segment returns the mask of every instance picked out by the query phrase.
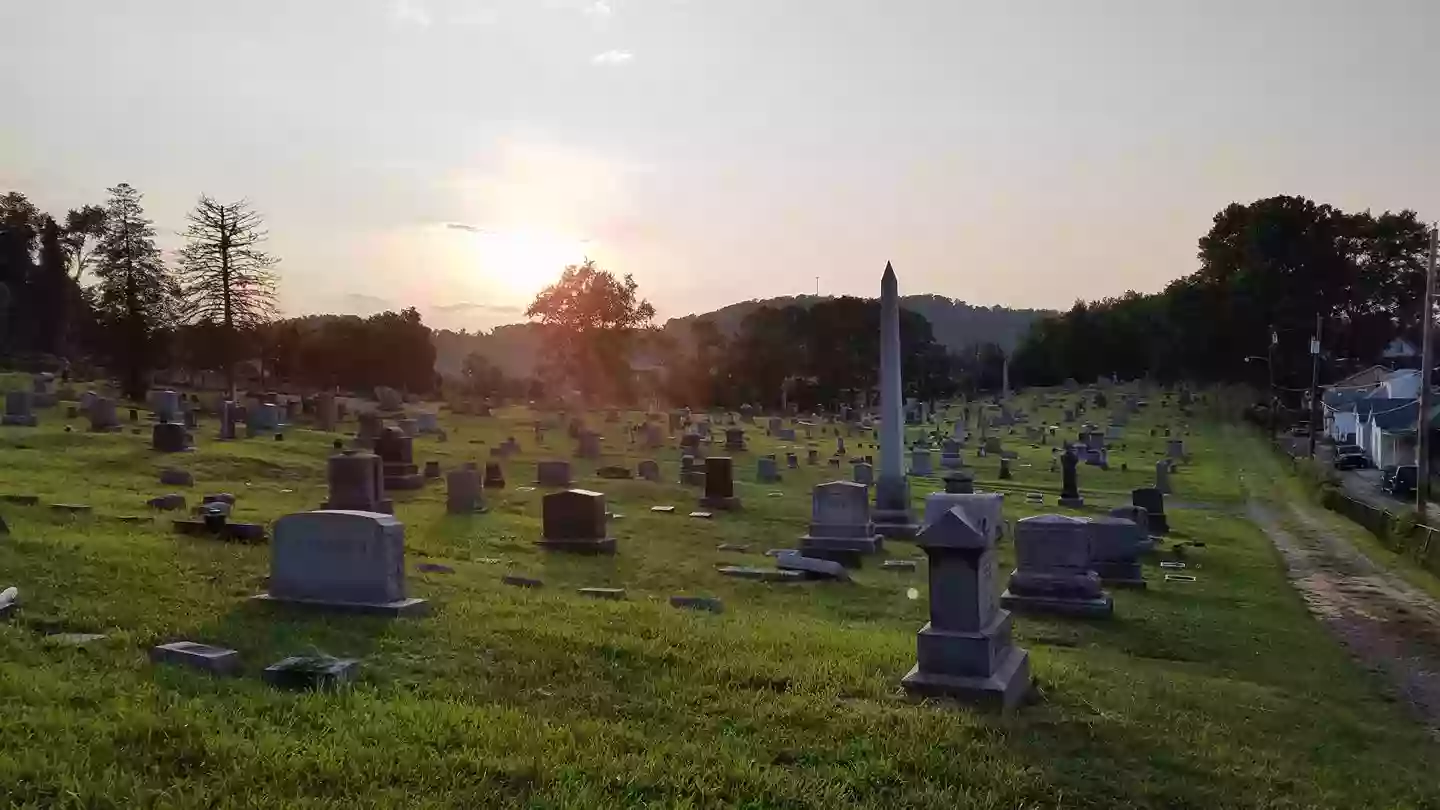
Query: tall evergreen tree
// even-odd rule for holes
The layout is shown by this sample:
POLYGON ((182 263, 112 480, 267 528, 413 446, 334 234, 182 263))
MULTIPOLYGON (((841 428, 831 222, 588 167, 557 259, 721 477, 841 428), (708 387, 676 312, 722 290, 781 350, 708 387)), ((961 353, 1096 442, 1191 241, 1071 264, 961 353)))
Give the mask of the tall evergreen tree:
POLYGON ((105 230, 98 247, 95 274, 98 279, 96 302, 99 316, 112 338, 113 358, 123 373, 122 386, 124 395, 137 401, 145 396, 148 372, 155 358, 159 335, 175 321, 178 288, 171 277, 154 242, 155 229, 142 210, 140 191, 123 182, 111 189, 105 213, 105 230))
POLYGON ((70 287, 73 283, 66 269, 66 251, 63 245, 61 227, 47 214, 41 219, 39 260, 31 281, 31 310, 34 314, 34 346, 37 351, 58 355, 65 354, 65 341, 69 320, 70 287))
POLYGON ((276 316, 274 267, 278 261, 261 248, 268 236, 263 226, 263 217, 244 200, 223 204, 203 195, 188 217, 187 244, 181 251, 179 274, 187 318, 192 323, 209 322, 222 328, 221 348, 229 393, 233 396, 235 391, 234 366, 237 359, 238 335, 272 320, 276 316))
POLYGON ((20 192, 10 192, 0 196, 0 353, 6 353, 21 348, 22 338, 27 332, 30 320, 27 316, 28 285, 32 275, 38 225, 40 220, 38 209, 20 192))

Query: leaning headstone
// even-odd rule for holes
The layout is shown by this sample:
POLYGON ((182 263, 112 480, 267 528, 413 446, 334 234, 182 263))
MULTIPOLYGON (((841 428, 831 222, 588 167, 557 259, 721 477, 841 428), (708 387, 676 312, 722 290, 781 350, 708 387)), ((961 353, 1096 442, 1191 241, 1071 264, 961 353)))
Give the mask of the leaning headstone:
POLYGON ((1140 555, 1152 549, 1153 543, 1134 521, 1117 517, 1106 516, 1092 519, 1090 525, 1092 569, 1100 576, 1103 583, 1118 587, 1144 589, 1146 585, 1139 559, 1140 555))
POLYGON ((185 451, 189 445, 189 435, 183 424, 171 422, 157 422, 152 429, 152 449, 159 452, 173 453, 185 451))
POLYGON ((383 463, 379 456, 372 453, 360 451, 344 451, 327 459, 327 479, 328 497, 322 506, 323 510, 356 511, 393 513, 393 502, 385 496, 383 463))
POLYGON ((461 468, 449 472, 446 476, 447 492, 447 513, 454 515, 472 514, 485 511, 480 474, 475 469, 461 468))
POLYGON ((1149 535, 1163 536, 1169 533, 1168 518, 1164 511, 1164 494, 1154 488, 1139 488, 1132 491, 1132 505, 1146 511, 1149 535))
POLYGON ((33 403, 33 393, 29 391, 12 391, 5 394, 5 411, 0 420, 0 424, 7 426, 15 426, 36 427, 39 419, 32 413, 33 403))
POLYGON ((391 515, 356 511, 317 511, 288 514, 275 522, 271 544, 270 591, 256 599, 347 612, 369 613, 392 616, 412 615, 426 610, 426 600, 407 597, 404 580, 404 525, 391 515))
POLYGON ((607 536, 605 496, 597 492, 575 489, 570 489, 545 495, 542 500, 542 538, 538 544, 544 549, 585 553, 615 553, 615 540, 607 536))
POLYGON ((787 553, 775 556, 777 569, 801 571, 808 578, 847 581, 851 580, 850 574, 842 564, 833 560, 806 556, 798 552, 787 553))
POLYGON ((1100 578, 1092 569, 1090 526, 1086 519, 1055 515, 1043 515, 1019 520, 1015 527, 1016 568, 1001 599, 1002 606, 1016 611, 1087 617, 1110 617, 1113 612, 1113 600, 1102 590, 1100 578))
POLYGON ((867 486, 854 482, 835 481, 815 486, 812 492, 812 515, 808 532, 800 540, 800 551, 804 556, 835 561, 851 567, 859 566, 863 556, 877 552, 883 548, 883 540, 876 532, 871 519, 867 486))
POLYGON ((1084 502, 1078 491, 1078 478, 1077 473, 1078 459, 1073 450, 1067 448, 1061 457, 1062 471, 1062 486, 1058 504, 1070 508, 1078 508, 1083 506, 1084 502))
POLYGON ((733 460, 729 457, 713 456, 705 459, 704 480, 705 492, 699 501, 700 505, 708 508, 730 510, 737 509, 741 507, 740 499, 734 495, 733 474, 733 460))
POLYGON ((1030 691, 1028 652, 1013 645, 1010 614, 997 606, 994 585, 997 561, 992 539, 957 507, 939 515, 922 529, 915 541, 928 556, 930 619, 917 635, 917 664, 901 681, 905 689, 913 694, 948 697, 1007 710, 1018 705, 1030 691))
POLYGON ((572 483, 570 462, 562 460, 542 460, 537 462, 536 485, 549 487, 568 488, 572 483))

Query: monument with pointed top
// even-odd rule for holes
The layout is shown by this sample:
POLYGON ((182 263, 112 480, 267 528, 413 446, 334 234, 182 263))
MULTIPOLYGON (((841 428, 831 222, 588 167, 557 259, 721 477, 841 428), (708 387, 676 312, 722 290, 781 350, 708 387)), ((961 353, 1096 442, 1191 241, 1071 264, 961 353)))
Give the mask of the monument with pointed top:
POLYGON ((888 261, 881 282, 880 389, 881 428, 880 433, 880 467, 875 489, 875 509, 872 517, 877 534, 890 538, 913 538, 918 529, 911 512, 909 483, 902 466, 904 435, 903 393, 901 375, 901 349, 899 327, 898 281, 892 266, 888 261))

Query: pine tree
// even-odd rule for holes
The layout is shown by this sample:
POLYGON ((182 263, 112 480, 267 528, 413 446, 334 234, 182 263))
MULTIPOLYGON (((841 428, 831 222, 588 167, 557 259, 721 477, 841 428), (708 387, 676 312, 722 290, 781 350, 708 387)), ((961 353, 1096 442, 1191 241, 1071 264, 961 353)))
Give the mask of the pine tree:
POLYGON ((160 334, 174 323, 178 289, 164 264, 154 241, 155 231, 152 223, 144 216, 140 193, 128 184, 123 183, 110 189, 105 215, 105 231, 96 250, 97 258, 94 271, 98 280, 96 302, 99 316, 112 337, 114 359, 123 371, 122 385, 124 394, 132 400, 142 400, 146 392, 148 372, 154 360, 160 334))
POLYGON ((268 237, 261 215, 244 200, 223 204, 203 195, 188 217, 187 244, 180 252, 180 275, 187 318, 192 323, 208 322, 222 329, 222 349, 229 393, 235 396, 234 370, 239 335, 271 321, 275 316, 275 258, 263 251, 262 246, 268 237))
POLYGON ((69 321, 70 288, 73 283, 66 267, 67 253, 62 241, 61 229, 52 217, 45 215, 41 222, 39 259, 31 284, 32 292, 31 296, 36 325, 35 346, 38 351, 56 355, 65 355, 65 342, 69 321))

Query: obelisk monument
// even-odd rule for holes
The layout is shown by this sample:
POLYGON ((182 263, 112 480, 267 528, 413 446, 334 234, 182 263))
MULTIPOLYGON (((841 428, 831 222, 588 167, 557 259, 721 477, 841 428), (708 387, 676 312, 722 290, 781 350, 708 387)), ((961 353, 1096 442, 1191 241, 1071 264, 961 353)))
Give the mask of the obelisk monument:
POLYGON ((918 529, 912 517, 908 480, 903 470, 904 434, 903 393, 901 375, 901 348, 899 326, 898 282, 892 266, 888 261, 881 282, 880 351, 880 405, 881 427, 880 467, 875 489, 875 507, 873 518, 876 533, 888 538, 913 538, 918 529))

